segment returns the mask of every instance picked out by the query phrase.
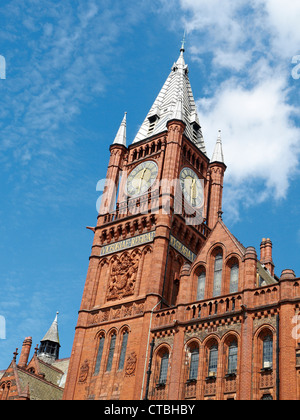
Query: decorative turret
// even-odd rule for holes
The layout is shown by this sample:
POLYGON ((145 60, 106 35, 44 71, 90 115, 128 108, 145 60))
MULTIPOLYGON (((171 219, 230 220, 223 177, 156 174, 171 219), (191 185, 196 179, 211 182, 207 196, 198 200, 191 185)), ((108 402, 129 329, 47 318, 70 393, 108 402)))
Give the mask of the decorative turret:
POLYGON ((116 145, 116 144, 125 146, 126 148, 126 126, 127 112, 125 112, 125 114, 121 124, 114 141, 113 144, 116 145))
MULTIPOLYGON (((115 208, 116 200, 117 187, 119 183, 120 173, 122 170, 123 160, 127 150, 126 143, 126 129, 127 111, 125 114, 116 136, 114 141, 110 147, 110 159, 107 171, 106 178, 106 183, 104 189, 100 207, 99 211, 99 215, 104 215, 112 212, 115 208)), ((99 224, 102 224, 102 219, 99 218, 99 224)))
POLYGON ((224 158, 222 142, 221 135, 221 130, 219 130, 219 132, 216 144, 212 158, 211 163, 219 162, 224 164, 224 158))
POLYGON ((222 203, 223 185, 224 175, 227 167, 224 162, 224 157, 222 145, 221 134, 221 130, 219 130, 218 136, 211 162, 209 166, 210 178, 210 194, 208 216, 208 224, 209 228, 213 229, 217 221, 222 213, 222 203))
POLYGON ((59 350, 60 346, 58 330, 58 321, 57 323, 58 311, 54 320, 51 326, 41 341, 40 347, 38 353, 38 358, 49 364, 54 363, 59 357, 59 350))
POLYGON ((274 264, 272 256, 272 241, 268 238, 263 238, 260 247, 261 252, 260 261, 267 269, 271 275, 272 276, 274 276, 274 264))

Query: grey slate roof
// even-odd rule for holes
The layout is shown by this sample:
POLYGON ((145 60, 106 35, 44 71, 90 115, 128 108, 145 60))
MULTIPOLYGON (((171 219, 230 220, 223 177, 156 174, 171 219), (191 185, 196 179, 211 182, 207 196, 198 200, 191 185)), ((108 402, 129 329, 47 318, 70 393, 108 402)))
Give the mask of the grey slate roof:
POLYGON ((182 121, 186 124, 185 133, 186 137, 198 146, 201 151, 206 154, 206 150, 195 103, 188 75, 188 67, 185 62, 184 57, 184 48, 182 47, 180 51, 180 55, 177 61, 173 66, 171 72, 161 90, 142 125, 139 130, 133 142, 134 143, 142 141, 151 136, 164 132, 167 128, 167 122, 173 119, 178 119, 182 121))
POLYGON ((59 340, 58 327, 57 319, 58 315, 58 311, 52 324, 42 340, 41 341, 41 342, 45 341, 49 341, 60 344, 59 340))

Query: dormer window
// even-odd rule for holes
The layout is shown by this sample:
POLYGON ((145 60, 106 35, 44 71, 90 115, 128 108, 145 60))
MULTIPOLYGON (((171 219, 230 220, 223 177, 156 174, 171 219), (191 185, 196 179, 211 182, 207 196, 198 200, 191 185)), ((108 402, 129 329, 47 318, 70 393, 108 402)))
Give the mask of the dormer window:
POLYGON ((149 122, 148 135, 152 134, 154 130, 156 123, 157 122, 159 118, 158 115, 154 115, 150 117, 149 118, 149 122))

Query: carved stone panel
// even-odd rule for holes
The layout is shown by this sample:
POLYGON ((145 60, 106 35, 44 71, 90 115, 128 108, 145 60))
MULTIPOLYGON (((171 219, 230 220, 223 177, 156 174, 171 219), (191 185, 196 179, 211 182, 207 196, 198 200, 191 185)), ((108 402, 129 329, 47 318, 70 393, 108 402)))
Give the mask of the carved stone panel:
POLYGON ((78 382, 81 383, 85 383, 88 377, 89 371, 89 364, 88 360, 85 360, 83 364, 82 364, 80 368, 80 372, 78 382))
POLYGON ((120 258, 116 257, 112 263, 111 267, 110 276, 110 280, 108 285, 107 296, 107 300, 112 300, 121 299, 127 296, 133 295, 135 290, 136 279, 138 270, 139 262, 139 255, 124 253, 120 258))
POLYGON ((125 369, 125 375, 128 376, 134 376, 136 368, 137 358, 137 356, 135 352, 133 352, 128 356, 125 369))

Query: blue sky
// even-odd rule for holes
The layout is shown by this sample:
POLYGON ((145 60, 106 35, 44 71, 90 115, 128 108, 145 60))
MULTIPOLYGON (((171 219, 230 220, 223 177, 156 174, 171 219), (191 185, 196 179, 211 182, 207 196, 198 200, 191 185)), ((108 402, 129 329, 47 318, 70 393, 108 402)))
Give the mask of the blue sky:
POLYGON ((0 178, 1 182, 0 233, 1 237, 0 314, 6 318, 6 340, 0 340, 0 369, 7 368, 16 347, 20 348, 25 337, 32 336, 34 345, 38 344, 52 322, 58 309, 62 358, 70 355, 92 242, 92 233, 85 228, 96 224, 97 181, 105 177, 109 150, 126 110, 128 142, 132 141, 178 56, 183 32, 187 32, 185 59, 190 69, 190 78, 209 155, 211 156, 219 128, 222 133, 227 168, 224 192, 224 221, 244 245, 258 248, 262 237, 270 237, 273 242, 277 276, 283 269, 292 268, 300 276, 298 252, 300 243, 299 210, 300 175, 299 170, 300 136, 299 101, 300 79, 292 78, 293 58, 300 54, 300 5, 293 0, 145 0, 140 1, 64 0, 2 0, 0 12, 0 53, 6 60, 6 80, 0 80, 0 178))

